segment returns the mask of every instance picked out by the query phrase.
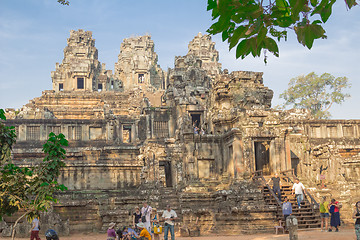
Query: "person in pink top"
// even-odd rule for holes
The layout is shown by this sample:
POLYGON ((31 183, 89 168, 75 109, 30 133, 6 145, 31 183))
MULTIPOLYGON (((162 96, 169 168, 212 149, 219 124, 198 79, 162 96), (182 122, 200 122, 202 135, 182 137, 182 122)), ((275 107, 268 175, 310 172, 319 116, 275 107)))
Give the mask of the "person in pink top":
POLYGON ((109 227, 107 231, 107 240, 115 240, 116 238, 116 233, 114 229, 114 228, 116 224, 117 223, 113 223, 113 222, 109 224, 109 227))

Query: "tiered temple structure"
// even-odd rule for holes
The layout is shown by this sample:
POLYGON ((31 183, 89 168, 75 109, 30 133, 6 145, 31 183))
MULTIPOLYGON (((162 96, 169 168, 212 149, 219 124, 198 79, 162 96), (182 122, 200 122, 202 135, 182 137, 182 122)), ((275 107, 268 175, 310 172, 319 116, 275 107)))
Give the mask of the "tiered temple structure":
MULTIPOLYGON (((16 126, 17 142, 13 150, 14 161, 20 165, 34 165, 42 159, 41 149, 50 132, 63 133, 69 141, 66 163, 59 180, 68 187, 68 191, 59 194, 60 203, 54 205, 52 213, 63 232, 76 231, 105 231, 110 222, 131 224, 131 211, 145 200, 162 211, 169 202, 181 217, 175 226, 185 234, 213 232, 231 234, 242 232, 270 231, 279 217, 279 199, 273 196, 264 181, 270 174, 280 173, 284 183, 284 195, 296 175, 307 187, 311 187, 304 208, 297 212, 302 227, 315 227, 319 224, 317 199, 325 195, 343 202, 342 216, 345 221, 350 220, 352 205, 356 197, 360 197, 359 187, 360 161, 360 120, 314 120, 306 110, 279 111, 271 108, 273 91, 264 86, 262 73, 246 71, 227 72, 218 61, 219 55, 210 36, 199 33, 189 44, 189 52, 184 56, 175 57, 175 67, 164 72, 157 63, 158 56, 155 52, 154 43, 149 35, 125 39, 121 46, 114 74, 98 61, 98 53, 91 31, 71 31, 65 48, 63 61, 52 74, 53 89, 44 91, 41 97, 32 100, 19 111, 7 110, 8 120, 6 124, 16 126), (327 189, 322 189, 321 181, 325 181, 327 189), (196 229, 192 228, 198 217, 196 229)), ((14 219, 7 218, 7 227, 14 219)))

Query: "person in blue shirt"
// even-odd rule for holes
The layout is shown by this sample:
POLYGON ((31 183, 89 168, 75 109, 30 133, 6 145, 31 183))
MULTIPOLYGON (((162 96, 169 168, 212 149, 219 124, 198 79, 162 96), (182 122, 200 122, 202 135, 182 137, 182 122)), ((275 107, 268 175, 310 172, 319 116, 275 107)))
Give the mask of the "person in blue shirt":
POLYGON ((286 218, 292 214, 292 206, 290 202, 289 202, 287 197, 285 195, 284 200, 284 201, 282 205, 282 212, 284 216, 284 220, 286 221, 286 218))
POLYGON ((132 239, 136 238, 135 239, 139 237, 139 236, 136 232, 135 230, 134 230, 129 227, 125 227, 122 234, 124 239, 129 240, 127 239, 132 239))

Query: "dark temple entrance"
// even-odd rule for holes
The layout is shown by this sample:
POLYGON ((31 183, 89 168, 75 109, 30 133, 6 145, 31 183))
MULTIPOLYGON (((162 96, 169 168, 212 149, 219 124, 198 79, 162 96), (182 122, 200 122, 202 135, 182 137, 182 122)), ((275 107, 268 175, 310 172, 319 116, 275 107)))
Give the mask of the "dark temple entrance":
POLYGON ((168 161, 160 161, 159 164, 160 167, 164 168, 165 176, 165 181, 166 187, 172 187, 172 180, 171 167, 171 163, 168 161))
POLYGON ((270 145, 270 141, 256 141, 258 142, 254 142, 255 162, 256 171, 258 171, 262 170, 264 175, 269 175, 271 174, 270 163, 269 151, 270 145))
POLYGON ((297 176, 298 172, 298 167, 300 160, 298 156, 294 153, 293 152, 292 150, 291 152, 291 167, 294 171, 294 175, 297 176))

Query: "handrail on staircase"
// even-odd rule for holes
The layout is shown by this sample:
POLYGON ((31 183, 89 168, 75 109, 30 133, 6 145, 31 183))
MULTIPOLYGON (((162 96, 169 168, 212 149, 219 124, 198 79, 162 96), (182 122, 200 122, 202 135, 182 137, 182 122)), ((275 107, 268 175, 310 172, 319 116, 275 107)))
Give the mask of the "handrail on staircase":
MULTIPOLYGON (((306 187, 304 190, 304 191, 306 195, 307 196, 309 197, 311 201, 310 201, 307 199, 309 202, 312 208, 319 208, 319 204, 313 197, 307 189, 306 187)), ((288 169, 290 170, 281 171, 280 173, 286 177, 289 182, 294 183, 292 179, 290 178, 292 177, 295 178, 294 169, 288 169), (289 172, 291 175, 291 177, 287 175, 289 172)))
POLYGON ((270 193, 275 199, 278 206, 281 207, 282 205, 281 201, 278 198, 274 192, 271 188, 267 183, 263 175, 263 171, 262 170, 258 170, 258 171, 253 172, 253 178, 252 176, 253 180, 261 179, 259 180, 261 180, 263 185, 265 185, 268 189, 270 193))

